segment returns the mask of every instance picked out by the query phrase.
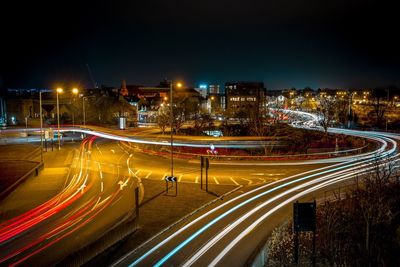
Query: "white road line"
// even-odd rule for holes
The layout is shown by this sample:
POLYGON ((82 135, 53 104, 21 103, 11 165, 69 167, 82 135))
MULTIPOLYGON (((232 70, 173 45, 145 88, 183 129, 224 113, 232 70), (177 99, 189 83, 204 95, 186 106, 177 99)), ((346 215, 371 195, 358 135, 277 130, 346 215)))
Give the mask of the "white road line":
POLYGON ((178 179, 178 182, 181 182, 181 180, 184 174, 181 174, 178 179))
POLYGON ((152 173, 152 171, 150 171, 145 177, 147 180, 149 177, 152 173))
POLYGON ((101 191, 102 193, 104 188, 103 181, 101 181, 101 182, 101 191))
POLYGON ((213 177, 213 179, 214 179, 216 184, 220 184, 216 178, 217 177, 213 177))
POLYGON ((200 176, 196 176, 195 181, 195 183, 198 183, 199 177, 200 176))
POLYGON ((134 175, 138 175, 138 174, 140 171, 140 169, 138 169, 134 174, 134 175))
POLYGON ((248 185, 250 185, 254 182, 253 181, 245 178, 239 178, 243 180, 248 181, 248 185))
POLYGON ((237 183, 231 176, 230 179, 235 185, 239 185, 239 183, 237 183))

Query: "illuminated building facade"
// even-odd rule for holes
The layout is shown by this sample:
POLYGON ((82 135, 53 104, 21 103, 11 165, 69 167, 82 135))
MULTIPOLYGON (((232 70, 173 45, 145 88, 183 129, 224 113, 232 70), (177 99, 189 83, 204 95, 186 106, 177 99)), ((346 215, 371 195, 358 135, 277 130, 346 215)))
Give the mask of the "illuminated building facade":
POLYGON ((263 82, 225 82, 225 88, 226 110, 230 116, 234 116, 239 112, 244 111, 242 112, 249 113, 258 114, 265 105, 265 101, 266 89, 263 82))

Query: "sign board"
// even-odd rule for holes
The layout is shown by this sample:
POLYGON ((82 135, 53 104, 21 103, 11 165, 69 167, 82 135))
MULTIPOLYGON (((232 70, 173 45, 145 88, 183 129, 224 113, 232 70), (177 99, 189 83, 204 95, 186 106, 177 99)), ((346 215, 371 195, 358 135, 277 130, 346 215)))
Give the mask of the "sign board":
POLYGON ((176 182, 177 180, 178 179, 174 176, 165 176, 165 180, 168 182, 176 182))
POLYGON ((301 203, 297 202, 293 204, 293 222, 294 230, 295 232, 306 231, 315 231, 316 229, 316 202, 314 201, 315 202, 301 203))

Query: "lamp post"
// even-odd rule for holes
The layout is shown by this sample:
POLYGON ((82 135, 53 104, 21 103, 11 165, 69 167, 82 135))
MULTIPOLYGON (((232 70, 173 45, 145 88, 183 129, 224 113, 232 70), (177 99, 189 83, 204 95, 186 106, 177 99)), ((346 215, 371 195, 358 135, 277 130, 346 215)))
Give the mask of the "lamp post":
MULTIPOLYGON (((173 112, 173 83, 171 80, 170 85, 170 132, 171 152, 171 177, 173 177, 173 172, 174 168, 173 163, 173 142, 173 117, 174 119, 173 112)), ((182 85, 181 83, 177 83, 177 87, 181 89, 182 85)))
MULTIPOLYGON (((77 88, 73 88, 72 91, 73 95, 77 96, 76 95, 80 92, 79 91, 77 88)), ((72 115, 73 128, 74 130, 75 125, 74 120, 74 114, 75 116, 74 111, 74 109, 72 115)), ((75 132, 73 131, 72 140, 73 143, 73 136, 75 132)), ((75 97, 73 98, 74 100, 75 103, 75 97)))
POLYGON ((351 92, 353 93, 349 93, 349 97, 348 100, 349 98, 348 107, 348 124, 347 128, 350 129, 351 125, 351 119, 350 121, 351 115, 351 107, 353 100, 353 95, 357 93, 355 92, 351 92))
POLYGON ((40 119, 40 132, 41 148, 41 162, 43 162, 43 127, 42 116, 43 118, 42 113, 42 93, 43 92, 39 91, 39 101, 40 109, 39 107, 40 119))
POLYGON ((85 100, 88 98, 86 97, 82 97, 82 106, 83 120, 83 124, 85 128, 86 125, 86 121, 85 106, 85 100))
POLYGON ((59 112, 59 93, 62 93, 63 91, 63 89, 61 88, 57 88, 57 116, 58 132, 58 145, 59 151, 61 146, 60 143, 60 129, 59 112))

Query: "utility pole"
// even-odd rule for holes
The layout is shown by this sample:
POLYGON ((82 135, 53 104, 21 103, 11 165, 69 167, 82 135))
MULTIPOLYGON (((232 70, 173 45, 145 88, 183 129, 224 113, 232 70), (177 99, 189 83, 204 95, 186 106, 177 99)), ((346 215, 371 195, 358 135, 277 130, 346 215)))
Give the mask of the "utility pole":
POLYGON ((43 119, 42 110, 42 93, 43 92, 39 91, 39 102, 40 108, 39 106, 40 116, 40 132, 41 148, 41 162, 43 162, 43 126, 42 117, 43 119))
POLYGON ((206 169, 206 192, 208 192, 208 174, 209 164, 209 160, 210 159, 206 158, 206 163, 205 161, 206 169))
POLYGON ((173 83, 171 80, 170 85, 170 139, 171 145, 170 149, 171 161, 171 177, 173 177, 173 155, 174 157, 173 150, 173 83))
POLYGON ((203 174, 204 162, 204 158, 202 155, 200 158, 201 172, 200 178, 201 186, 201 190, 203 187, 203 174))

